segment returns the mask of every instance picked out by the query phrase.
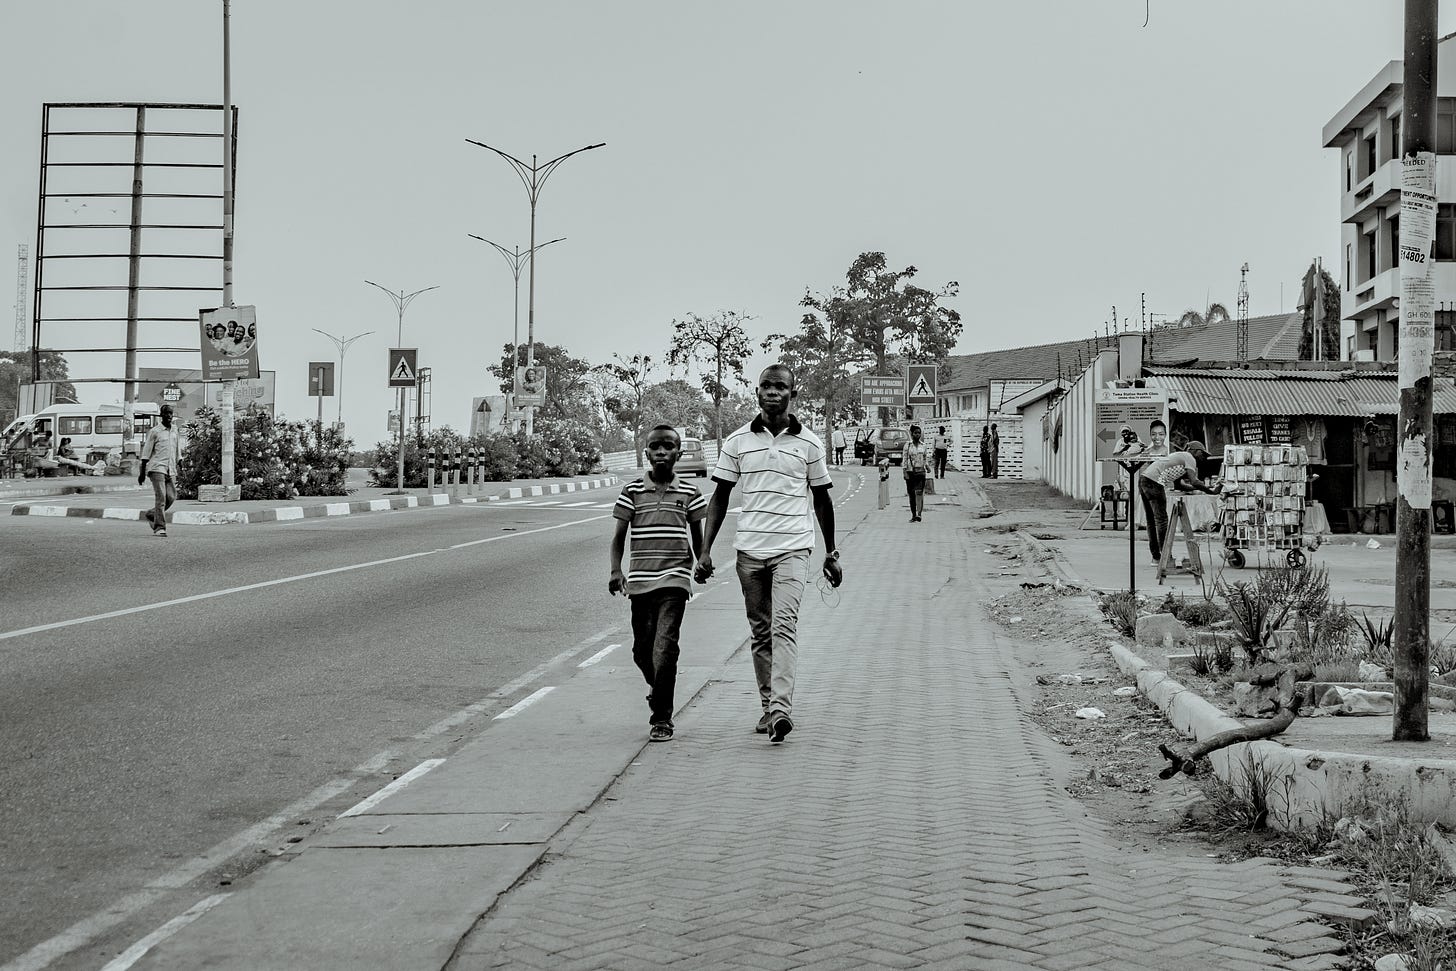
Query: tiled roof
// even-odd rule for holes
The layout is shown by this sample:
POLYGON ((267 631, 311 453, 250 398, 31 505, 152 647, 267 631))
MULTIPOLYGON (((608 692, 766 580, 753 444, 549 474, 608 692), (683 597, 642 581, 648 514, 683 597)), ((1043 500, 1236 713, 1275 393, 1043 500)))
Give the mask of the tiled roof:
MULTIPOLYGON (((1021 380, 1042 382, 1056 379, 1060 376, 1071 379, 1096 355, 1099 344, 1090 337, 1079 340, 950 356, 940 377, 939 388, 941 394, 988 386, 992 380, 1021 380)), ((1100 340, 1101 349, 1116 348, 1116 338, 1104 338, 1100 340)))
MULTIPOLYGON (((1209 361, 1239 361, 1237 353, 1237 322, 1231 320, 1195 327, 1158 327, 1148 332, 1144 357, 1148 362, 1209 361)), ((1297 360, 1302 326, 1302 312, 1253 317, 1248 319, 1248 347, 1250 360, 1297 360)))

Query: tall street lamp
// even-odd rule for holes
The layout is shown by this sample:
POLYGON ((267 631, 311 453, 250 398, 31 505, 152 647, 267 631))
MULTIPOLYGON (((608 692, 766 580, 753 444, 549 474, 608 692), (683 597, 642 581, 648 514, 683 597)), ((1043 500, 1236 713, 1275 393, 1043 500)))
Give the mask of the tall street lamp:
MULTIPOLYGON (((606 143, 592 144, 564 154, 539 165, 535 153, 529 165, 517 158, 497 148, 472 139, 466 139, 468 143, 490 150, 510 163, 527 191, 530 208, 530 247, 527 252, 529 267, 528 292, 528 343, 527 368, 534 366, 534 256, 537 249, 535 223, 536 208, 540 192, 548 178, 565 159, 588 150, 604 147, 606 143)), ((534 407, 528 406, 526 410, 526 435, 534 434, 534 407)))
MULTIPOLYGON (((497 243, 474 234, 466 234, 473 238, 489 244, 504 257, 511 269, 514 281, 514 312, 512 377, 514 373, 514 367, 519 364, 519 286, 522 269, 527 261, 532 250, 521 252, 517 243, 513 250, 509 250, 497 243)), ((535 246, 533 249, 538 250, 556 242, 564 241, 565 238, 557 238, 535 246)))
POLYGON ((339 365, 336 390, 337 396, 338 413, 337 424, 342 424, 342 403, 343 369, 344 356, 351 345, 359 339, 375 332, 365 332, 346 339, 323 331, 317 328, 313 328, 314 331, 327 337, 337 345, 339 356, 339 365))
MULTIPOLYGON (((434 286, 415 291, 407 294, 402 290, 397 293, 371 281, 365 280, 366 284, 375 287, 388 295, 396 306, 398 318, 398 325, 396 347, 402 347, 402 333, 404 311, 414 299, 421 294, 440 287, 434 286)), ((399 387, 397 479, 397 489, 404 490, 404 452, 405 398, 406 388, 399 387)))

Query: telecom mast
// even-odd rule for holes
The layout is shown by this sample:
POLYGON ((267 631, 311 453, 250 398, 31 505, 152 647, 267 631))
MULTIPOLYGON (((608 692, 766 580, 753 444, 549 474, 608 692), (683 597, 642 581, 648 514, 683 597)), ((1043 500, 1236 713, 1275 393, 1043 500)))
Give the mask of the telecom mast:
POLYGON ((21 243, 18 247, 18 260, 15 309, 14 351, 21 351, 27 348, 26 329, 26 317, 27 299, 26 290, 28 279, 28 244, 21 243))
POLYGON ((1248 303, 1249 299, 1247 282, 1248 264, 1244 263, 1241 268, 1241 278, 1238 292, 1237 305, 1236 348, 1236 359, 1245 362, 1248 358, 1248 303))

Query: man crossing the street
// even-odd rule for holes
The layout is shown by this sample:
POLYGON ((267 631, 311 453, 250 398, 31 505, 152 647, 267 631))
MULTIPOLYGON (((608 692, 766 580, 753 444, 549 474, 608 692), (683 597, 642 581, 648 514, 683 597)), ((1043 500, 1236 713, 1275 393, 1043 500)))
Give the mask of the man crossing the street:
POLYGON ((162 537, 167 536, 165 514, 176 499, 176 478, 178 467, 178 450, 177 437, 173 427, 173 407, 169 404, 163 404, 160 409, 160 423, 149 430, 140 454, 141 466, 138 482, 139 486, 150 480, 154 490, 154 508, 145 514, 155 535, 162 537))
POLYGON ((793 730, 792 699, 796 673, 798 613, 815 543, 816 520, 827 551, 821 570, 827 581, 837 588, 843 576, 836 544, 833 504, 828 493, 832 486, 822 442, 788 411, 797 392, 793 370, 775 363, 761 373, 757 389, 760 414, 725 440, 712 476, 717 486, 709 506, 701 556, 694 577, 703 584, 715 573, 710 551, 727 513, 730 496, 735 485, 742 484, 742 504, 736 530, 736 565, 751 633, 753 664, 762 712, 754 731, 768 734, 771 742, 779 743, 793 730))

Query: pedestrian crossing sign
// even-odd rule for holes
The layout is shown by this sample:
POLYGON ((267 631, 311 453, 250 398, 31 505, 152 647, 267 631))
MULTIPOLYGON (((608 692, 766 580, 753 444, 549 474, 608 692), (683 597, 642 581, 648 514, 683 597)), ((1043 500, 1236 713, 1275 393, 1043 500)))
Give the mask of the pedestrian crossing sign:
POLYGON ((417 381, 417 348, 389 348, 389 387, 414 387, 417 381))
POLYGON ((913 364, 907 366, 907 405, 934 405, 936 400, 937 380, 937 366, 913 364))

